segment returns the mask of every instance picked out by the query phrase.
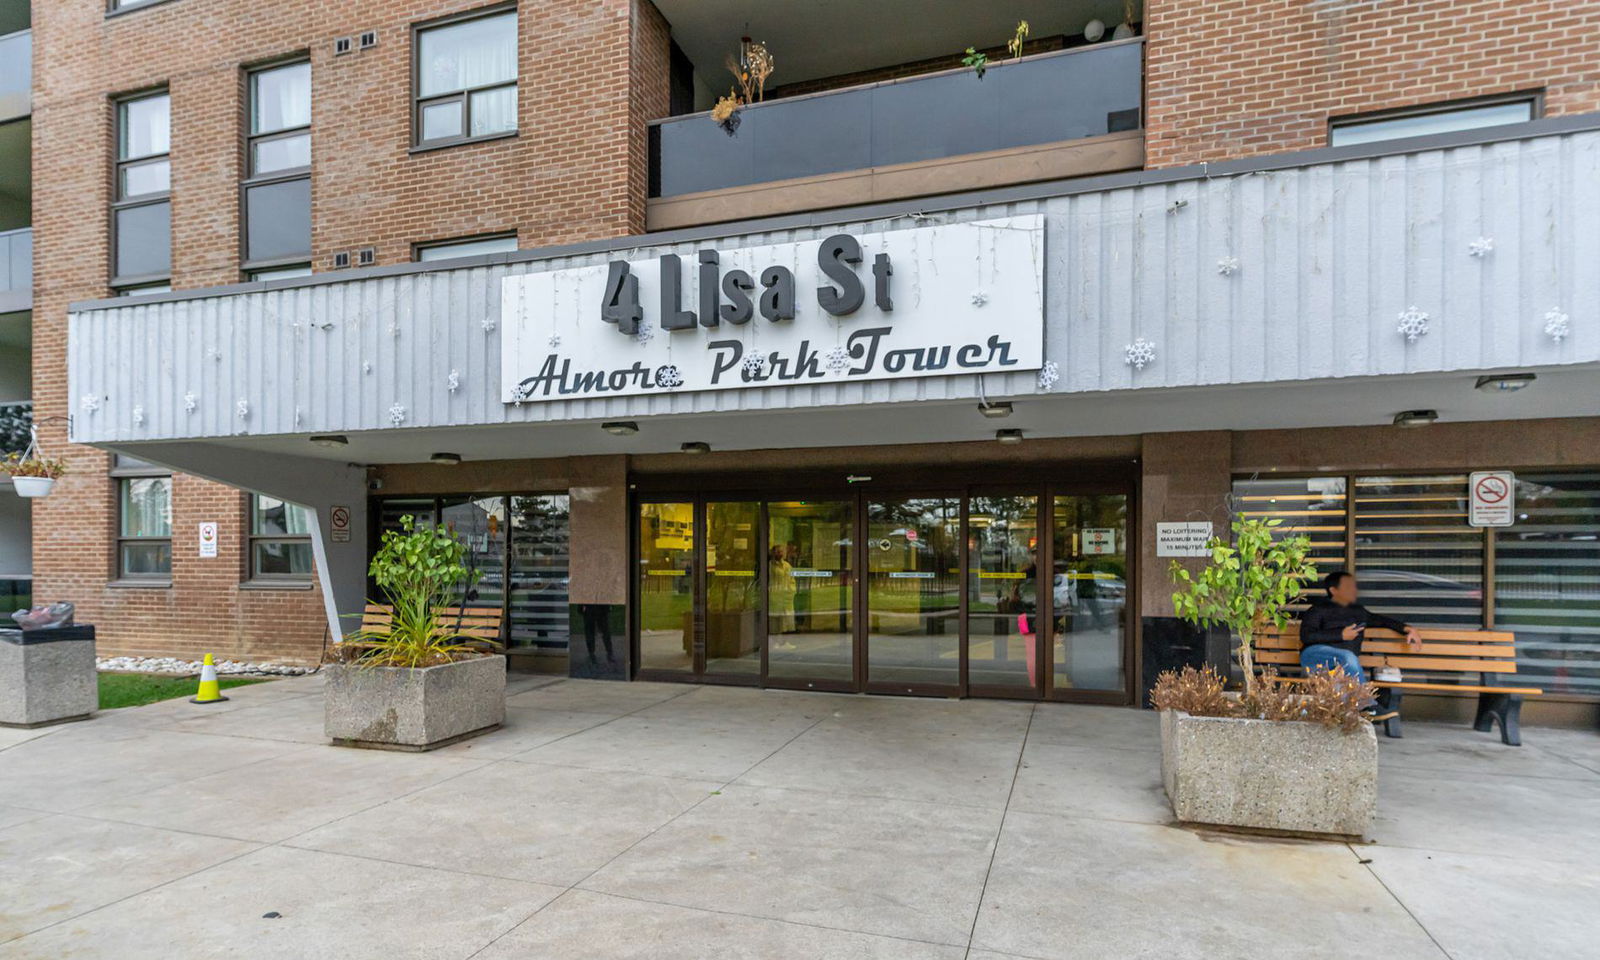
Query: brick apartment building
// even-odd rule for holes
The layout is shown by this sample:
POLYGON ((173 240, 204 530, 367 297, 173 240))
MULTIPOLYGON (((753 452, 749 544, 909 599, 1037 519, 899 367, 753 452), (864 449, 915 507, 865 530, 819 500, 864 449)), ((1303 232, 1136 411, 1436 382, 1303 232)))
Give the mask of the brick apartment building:
MULTIPOLYGON (((1266 512, 1315 521, 1326 563, 1351 563, 1418 622, 1527 627, 1528 664, 1571 714, 1599 697, 1600 554, 1583 545, 1600 527, 1600 423, 1590 383, 1600 362, 1595 230, 1570 216, 1597 211, 1600 2, 1147 0, 1128 24, 1120 2, 882 3, 851 9, 690 0, 288 2, 64 0, 32 5, 31 25, 31 185, 31 356, 31 406, 46 452, 67 456, 72 473, 4 531, 30 538, 32 597, 74 599, 108 652, 315 661, 335 616, 357 609, 369 540, 404 512, 455 525, 485 558, 484 597, 511 612, 513 651, 559 661, 600 639, 626 648, 624 674, 843 689, 1132 701, 1150 669, 1189 655, 1166 594, 1157 524, 1266 512), (644 285, 640 350, 668 350, 692 336, 656 312, 657 255, 682 257, 681 304, 711 330, 695 252, 721 249, 724 263, 786 264, 803 301, 814 244, 837 232, 859 237, 870 303, 874 250, 894 254, 894 291, 864 309, 911 320, 957 299, 940 335, 1005 313, 1044 349, 961 374, 763 388, 758 363, 740 388, 527 398, 507 385, 512 360, 597 341, 599 363, 622 341, 579 302, 607 255, 630 261, 644 285), (1518 542, 1568 546, 1524 553, 1429 506, 1459 500, 1467 472, 1495 466, 1530 476, 1529 496, 1560 489, 1563 522, 1518 542), (957 572, 968 585, 921 640, 949 629, 948 676, 924 662, 872 664, 874 637, 899 630, 859 575, 927 586, 957 572), (767 96, 726 133, 704 114, 732 83, 724 62, 749 35, 776 57, 767 96), (772 593, 777 562, 846 598, 831 627, 772 593), (1041 658, 1017 632, 1017 605, 1088 639, 1041 658), (1561 612, 1518 621, 1516 569, 1553 565, 1565 572, 1536 586, 1561 612), (833 653, 779 670, 777 654, 806 632, 831 637, 833 653), (1536 370, 1532 389, 1490 398, 1474 378, 1536 370), (1392 414, 1436 410, 1440 423, 1401 432, 1392 414), (1441 539, 1397 542, 1393 516, 1415 524, 1441 539), (201 556, 195 531, 215 523, 218 555, 201 556), (1005 49, 1019 19, 1032 27, 1019 59, 1005 49), (1080 542, 1079 529, 1114 532, 1107 552, 1080 542), (969 45, 989 54, 983 77, 960 63, 969 45), (583 313, 582 337, 539 325, 583 313), (1052 585, 1027 558, 1038 549, 1055 561, 1052 585), (332 508, 355 514, 335 537, 332 508), (874 501, 870 474, 896 497, 874 501)), ((759 335, 795 317, 776 304, 747 328, 759 335)))

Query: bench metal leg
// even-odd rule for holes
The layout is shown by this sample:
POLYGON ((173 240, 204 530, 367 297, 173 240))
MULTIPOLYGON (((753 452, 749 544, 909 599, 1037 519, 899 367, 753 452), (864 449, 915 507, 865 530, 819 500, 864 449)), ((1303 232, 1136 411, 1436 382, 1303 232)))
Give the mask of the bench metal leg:
POLYGON ((1517 694, 1481 693, 1473 729, 1482 732, 1490 732, 1493 728, 1495 721, 1499 721, 1503 743, 1507 745, 1520 746, 1520 710, 1524 696, 1517 694))
POLYGON ((1396 688, 1380 687, 1378 694, 1378 702, 1380 709, 1386 712, 1390 710, 1395 710, 1397 715, 1383 722, 1384 732, 1388 738, 1403 738, 1400 713, 1404 691, 1396 688))

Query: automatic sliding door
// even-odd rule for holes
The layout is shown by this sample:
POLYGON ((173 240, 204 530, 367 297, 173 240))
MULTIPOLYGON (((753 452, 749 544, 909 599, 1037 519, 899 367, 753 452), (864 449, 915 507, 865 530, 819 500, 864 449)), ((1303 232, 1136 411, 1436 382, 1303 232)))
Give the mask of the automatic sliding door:
POLYGON ((695 506, 688 502, 642 503, 639 511, 637 588, 638 592, 639 662, 640 670, 694 674, 695 560, 695 506))
POLYGON ((774 501, 767 503, 767 680, 784 685, 823 685, 847 689, 853 682, 855 669, 853 624, 854 510, 850 501, 774 501))
POLYGON ((760 612, 760 553, 759 526, 760 504, 756 502, 710 502, 705 505, 705 674, 756 679, 760 672, 760 651, 758 628, 760 612))
POLYGON ((1030 495, 1008 496, 974 496, 969 500, 967 590, 968 684, 974 688, 992 688, 991 695, 1038 696, 1042 671, 1037 658, 1038 600, 1039 497, 1030 495))
POLYGON ((1053 687, 1056 697, 1071 691, 1123 691, 1126 687, 1125 641, 1127 625, 1128 572, 1127 497, 1119 493, 1054 497, 1052 616, 1053 687))
POLYGON ((961 681, 960 580, 960 499, 953 496, 868 501, 863 556, 867 579, 866 612, 867 681, 870 685, 909 692, 936 692, 926 689, 959 690, 961 681))

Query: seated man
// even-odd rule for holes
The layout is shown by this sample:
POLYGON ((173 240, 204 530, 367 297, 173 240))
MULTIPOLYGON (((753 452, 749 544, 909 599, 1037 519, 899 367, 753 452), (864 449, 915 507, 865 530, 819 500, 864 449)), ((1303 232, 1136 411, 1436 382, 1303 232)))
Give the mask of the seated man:
MULTIPOLYGON (((1403 634, 1411 647, 1420 646, 1421 638, 1416 628, 1389 617, 1373 613, 1357 603, 1358 585, 1355 576, 1341 569, 1328 574, 1323 583, 1328 598, 1316 600, 1301 616, 1300 638, 1302 645, 1300 664, 1307 670, 1340 668, 1349 677, 1361 681, 1366 679, 1359 659, 1365 628, 1371 626, 1389 629, 1403 634)), ((1389 713, 1373 719, 1385 719, 1395 714, 1389 713)))

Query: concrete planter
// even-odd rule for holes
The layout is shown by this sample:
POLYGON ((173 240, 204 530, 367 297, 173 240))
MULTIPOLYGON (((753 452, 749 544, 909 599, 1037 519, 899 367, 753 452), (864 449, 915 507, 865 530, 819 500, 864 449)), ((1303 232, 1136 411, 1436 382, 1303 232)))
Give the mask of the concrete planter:
POLYGON ((96 664, 94 627, 87 625, 41 630, 0 629, 0 725, 32 727, 88 718, 98 706, 98 677, 96 664))
POLYGON ((1176 710, 1161 712, 1162 774, 1167 794, 1179 821, 1282 833, 1365 837, 1375 814, 1377 794, 1377 740, 1370 724, 1350 734, 1313 723, 1231 718, 1196 717, 1176 710))
POLYGON ((337 663, 325 667, 325 731, 335 745, 424 752, 497 728, 505 721, 505 656, 493 655, 426 668, 360 667, 337 663))

